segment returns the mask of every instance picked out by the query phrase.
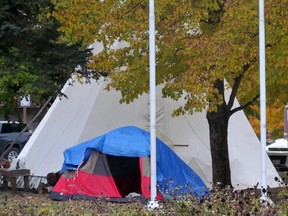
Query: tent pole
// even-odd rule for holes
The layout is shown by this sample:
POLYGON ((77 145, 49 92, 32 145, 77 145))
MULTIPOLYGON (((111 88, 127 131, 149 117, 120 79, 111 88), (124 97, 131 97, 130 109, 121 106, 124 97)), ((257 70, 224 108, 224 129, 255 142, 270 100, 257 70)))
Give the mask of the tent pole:
POLYGON ((156 96, 155 92, 156 86, 156 77, 155 73, 156 69, 155 62, 155 21, 154 4, 154 0, 149 0, 149 62, 150 88, 150 154, 151 176, 151 199, 149 203, 148 202, 148 207, 149 209, 153 209, 159 207, 157 201, 155 200, 156 198, 156 172, 156 117, 156 96))

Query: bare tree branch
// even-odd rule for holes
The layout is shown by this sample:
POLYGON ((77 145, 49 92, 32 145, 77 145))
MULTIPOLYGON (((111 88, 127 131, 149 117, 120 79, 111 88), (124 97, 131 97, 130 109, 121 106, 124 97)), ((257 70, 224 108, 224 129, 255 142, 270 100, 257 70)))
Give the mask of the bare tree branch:
POLYGON ((230 116, 232 115, 238 111, 245 109, 249 106, 253 104, 254 104, 254 103, 260 96, 259 94, 257 95, 250 101, 243 105, 233 109, 230 111, 230 116))
POLYGON ((232 108, 237 95, 237 92, 238 90, 243 77, 246 72, 250 67, 250 64, 248 63, 246 64, 241 68, 243 68, 243 72, 238 76, 234 79, 234 85, 232 86, 232 90, 230 95, 228 104, 227 106, 229 110, 232 108))

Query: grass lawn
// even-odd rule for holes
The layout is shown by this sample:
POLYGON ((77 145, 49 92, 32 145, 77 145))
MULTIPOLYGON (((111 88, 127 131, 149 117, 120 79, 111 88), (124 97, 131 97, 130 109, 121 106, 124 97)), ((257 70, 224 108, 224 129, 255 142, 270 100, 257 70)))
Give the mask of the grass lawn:
POLYGON ((152 215, 188 215, 204 215, 240 215, 238 216, 249 215, 273 215, 288 216, 288 186, 287 188, 288 179, 287 172, 280 172, 280 175, 284 181, 279 188, 268 188, 268 196, 272 201, 268 200, 264 203, 261 202, 261 190, 249 189, 238 191, 234 191, 230 189, 220 190, 213 190, 209 199, 196 200, 194 197, 188 197, 183 200, 165 200, 159 201, 160 208, 148 211, 147 205, 139 202, 127 203, 114 203, 102 201, 79 201, 74 200, 61 202, 49 200, 49 194, 43 194, 21 191, 16 193, 0 191, 0 216, 17 215, 66 215, 72 216, 77 215, 81 216, 104 215, 120 215, 118 216, 141 215, 145 216, 152 215))

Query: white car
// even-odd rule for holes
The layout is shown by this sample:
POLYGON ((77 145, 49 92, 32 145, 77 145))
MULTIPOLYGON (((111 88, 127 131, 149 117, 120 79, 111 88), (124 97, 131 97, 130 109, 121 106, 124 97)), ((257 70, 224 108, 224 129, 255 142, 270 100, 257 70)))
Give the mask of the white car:
POLYGON ((273 164, 276 168, 281 169, 288 170, 288 143, 287 139, 281 138, 282 139, 277 139, 271 144, 267 145, 266 150, 267 153, 273 164))

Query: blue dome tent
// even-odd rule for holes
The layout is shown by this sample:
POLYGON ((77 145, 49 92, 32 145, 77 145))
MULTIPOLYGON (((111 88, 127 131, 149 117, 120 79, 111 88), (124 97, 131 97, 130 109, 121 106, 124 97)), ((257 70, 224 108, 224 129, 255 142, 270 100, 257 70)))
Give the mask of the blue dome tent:
MULTIPOLYGON (((94 198, 105 197, 122 199, 130 193, 135 192, 146 198, 150 197, 150 171, 149 167, 150 143, 150 134, 146 131, 133 126, 126 126, 111 131, 103 135, 65 150, 64 155, 65 159, 62 168, 63 174, 54 188, 50 196, 52 199, 63 200, 82 198, 94 198)), ((199 176, 184 162, 163 142, 159 139, 156 140, 157 156, 157 186, 159 197, 163 197, 167 198, 189 194, 197 197, 209 194, 209 190, 199 176)))

